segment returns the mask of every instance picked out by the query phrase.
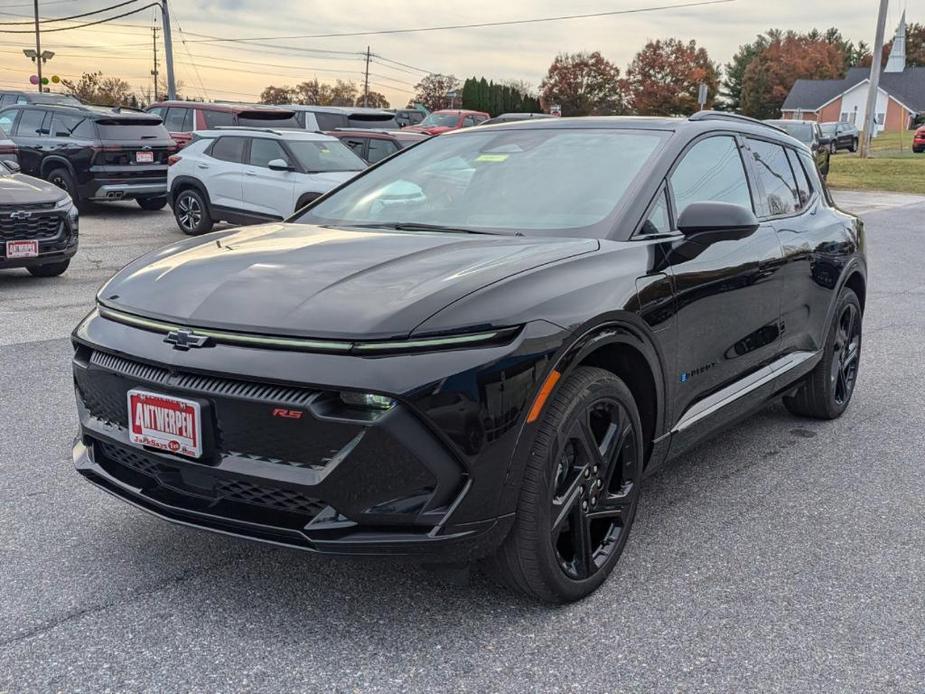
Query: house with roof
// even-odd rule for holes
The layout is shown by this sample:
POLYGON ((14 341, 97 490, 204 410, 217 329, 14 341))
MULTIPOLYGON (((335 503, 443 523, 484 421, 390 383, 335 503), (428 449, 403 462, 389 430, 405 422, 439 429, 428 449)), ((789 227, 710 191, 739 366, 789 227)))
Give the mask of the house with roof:
MULTIPOLYGON (((815 120, 820 122, 843 121, 863 127, 871 70, 861 67, 850 68, 843 79, 831 80, 796 80, 782 107, 782 117, 786 119, 815 120)), ((888 59, 881 73, 875 113, 876 132, 897 132, 910 129, 925 113, 925 67, 911 67, 906 65, 906 30, 905 13, 903 13, 888 59)))

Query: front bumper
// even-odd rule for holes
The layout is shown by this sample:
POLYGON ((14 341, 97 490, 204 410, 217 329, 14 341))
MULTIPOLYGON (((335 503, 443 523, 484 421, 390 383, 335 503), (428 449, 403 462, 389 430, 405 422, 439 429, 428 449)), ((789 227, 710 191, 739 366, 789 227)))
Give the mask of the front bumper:
POLYGON ((37 210, 34 217, 22 223, 15 223, 10 220, 6 211, 0 211, 0 269, 21 268, 64 261, 74 256, 78 249, 78 224, 76 213, 65 210, 37 210), (7 241, 36 240, 39 246, 39 255, 34 257, 9 259, 5 257, 7 241))
POLYGON ((164 344, 160 336, 96 316, 75 330, 74 372, 81 428, 73 450, 76 468, 88 481, 137 507, 171 521, 246 538, 331 554, 406 555, 429 561, 463 561, 485 556, 500 544, 513 523, 513 508, 500 502, 519 431, 521 406, 512 399, 505 402, 503 416, 489 423, 478 409, 494 405, 447 397, 452 390, 494 386, 490 379, 443 370, 444 377, 430 380, 427 368, 449 358, 458 363, 462 354, 483 372, 485 363, 498 365, 511 377, 519 374, 524 406, 529 396, 532 370, 519 367, 512 355, 525 351, 533 358, 542 357, 535 340, 519 337, 516 344, 448 354, 377 358, 301 354, 221 345, 182 353, 164 344), (205 454, 199 461, 134 446, 128 442, 125 392, 136 387, 200 401, 203 413, 205 454), (349 412, 334 399, 338 390, 365 389, 399 394, 395 407, 383 414, 349 412), (420 379, 404 388, 388 382, 386 375, 420 379), (297 419, 273 417, 277 408, 300 412, 297 419), (360 385, 369 374, 379 374, 378 388, 360 385), (269 375, 270 371, 289 373, 288 385, 269 375), (246 365, 249 375, 243 379, 236 368, 246 365))

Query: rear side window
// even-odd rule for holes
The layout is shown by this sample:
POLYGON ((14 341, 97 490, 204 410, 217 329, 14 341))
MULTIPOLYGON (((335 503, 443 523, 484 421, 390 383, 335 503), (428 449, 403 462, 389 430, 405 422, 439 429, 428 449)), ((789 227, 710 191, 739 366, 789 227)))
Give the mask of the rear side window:
POLYGON ((52 137, 66 137, 84 139, 95 139, 96 135, 95 128, 93 122, 84 116, 57 112, 53 114, 50 130, 52 137))
POLYGON ((747 179, 736 141, 732 136, 717 136, 701 140, 691 147, 670 176, 670 186, 675 202, 675 208, 679 216, 687 206, 694 202, 715 201, 737 204, 752 210, 752 204, 747 179))
POLYGON ((192 123, 192 109, 183 107, 170 107, 167 111, 166 117, 164 119, 164 125, 169 132, 190 132, 193 130, 192 123))
POLYGON ((799 158, 803 165, 804 171, 809 179, 811 187, 822 194, 826 201, 830 205, 835 205, 826 187, 823 183, 819 175, 817 167, 813 158, 809 153, 801 150, 798 153, 799 158))
POLYGON ((787 147, 787 156, 796 179, 799 206, 798 209, 804 209, 808 204, 812 197, 812 187, 795 151, 787 147))
POLYGON ((108 141, 153 140, 169 140, 169 134, 163 125, 149 119, 106 119, 97 121, 98 128, 101 140, 108 141))
POLYGON ((217 139, 213 145, 209 153, 213 158, 225 161, 239 163, 243 163, 244 153, 244 146, 247 138, 226 136, 217 139))
POLYGON ((392 141, 383 139, 370 139, 367 158, 370 164, 375 163, 385 158, 398 151, 398 148, 392 141))
POLYGON ((748 138, 749 149, 753 162, 754 170, 763 192, 758 198, 759 216, 774 216, 792 214, 801 206, 795 179, 786 155, 785 148, 781 145, 759 140, 748 138))
POLYGON ((227 111, 219 111, 205 110, 203 111, 206 127, 211 128, 225 126, 230 126, 234 125, 234 117, 232 113, 227 111))
POLYGON ((26 109, 22 111, 17 128, 17 135, 25 137, 37 137, 45 135, 46 131, 42 128, 46 116, 46 112, 42 110, 32 109, 26 109))
MULTIPOLYGON (((317 112, 314 114, 318 123, 319 130, 326 131, 348 126, 348 121, 345 115, 335 113, 317 112)), ((360 127, 370 127, 369 125, 360 127)))

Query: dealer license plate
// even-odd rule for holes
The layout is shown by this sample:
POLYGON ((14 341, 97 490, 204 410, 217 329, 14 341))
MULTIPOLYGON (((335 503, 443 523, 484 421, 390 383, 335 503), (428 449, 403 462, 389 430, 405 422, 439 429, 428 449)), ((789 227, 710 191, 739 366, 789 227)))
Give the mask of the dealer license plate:
POLYGON ((136 163, 154 163, 154 152, 150 151, 136 151, 136 163))
POLYGON ((6 258, 10 259, 15 258, 26 258, 39 256, 39 244, 37 240, 24 240, 22 241, 10 241, 6 242, 6 258))
POLYGON ((131 442, 137 445, 145 446, 188 457, 197 458, 202 455, 201 416, 199 403, 190 400, 133 389, 128 392, 129 437, 131 442))

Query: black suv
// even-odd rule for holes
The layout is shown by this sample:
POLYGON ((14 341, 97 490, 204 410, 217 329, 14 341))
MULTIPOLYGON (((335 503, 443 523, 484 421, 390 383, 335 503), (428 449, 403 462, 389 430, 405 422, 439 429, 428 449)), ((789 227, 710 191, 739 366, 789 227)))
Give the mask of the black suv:
POLYGON ((484 559, 506 584, 545 601, 578 600, 604 582, 623 550, 633 524, 643 475, 778 396, 795 416, 835 419, 848 408, 858 375, 866 276, 862 223, 832 205, 808 148, 775 128, 742 117, 703 111, 689 118, 556 118, 460 130, 427 140, 379 163, 310 204, 287 222, 225 230, 158 250, 129 264, 98 292, 96 309, 75 329, 73 365, 81 424, 73 455, 78 471, 95 485, 153 514, 174 522, 333 555, 413 555, 423 561, 464 562, 484 559))
POLYGON ((824 136, 830 140, 830 149, 833 154, 840 150, 846 150, 852 152, 856 152, 859 145, 860 132, 856 126, 847 122, 824 122, 819 125, 824 136))
POLYGON ((55 277, 65 272, 78 246, 78 212, 67 193, 52 184, 20 173, 18 164, 11 162, 0 163, 0 269, 25 268, 35 277, 55 277))
POLYGON ((84 106, 36 105, 17 105, 0 109, 0 129, 4 130, 18 147, 19 161, 24 173, 47 180, 66 190, 79 208, 89 201, 135 199, 144 210, 156 210, 166 206, 166 184, 168 157, 177 149, 158 116, 125 109, 84 106))

